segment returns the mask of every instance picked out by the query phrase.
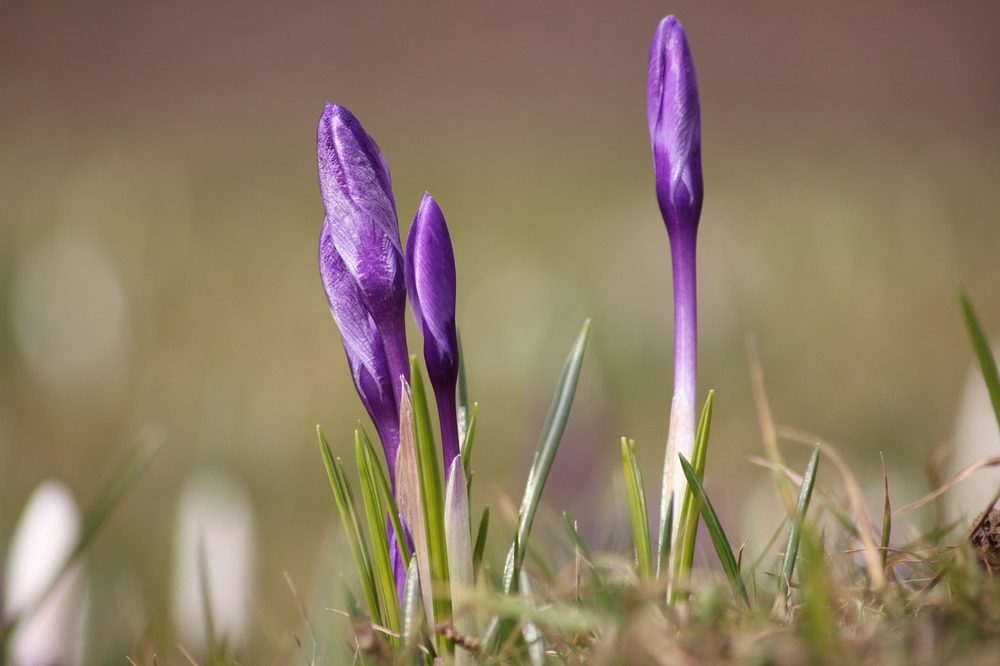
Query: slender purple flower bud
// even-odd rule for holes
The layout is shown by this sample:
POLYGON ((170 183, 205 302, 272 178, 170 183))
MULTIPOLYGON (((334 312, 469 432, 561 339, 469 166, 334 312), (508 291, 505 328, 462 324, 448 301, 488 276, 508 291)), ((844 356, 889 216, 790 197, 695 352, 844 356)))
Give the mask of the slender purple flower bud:
MULTIPOLYGON (((694 446, 697 350, 696 295, 696 239, 703 198, 703 190, 700 149, 701 141, 699 98, 693 62, 682 25, 674 16, 668 16, 660 22, 654 35, 650 51, 647 96, 647 110, 654 162, 657 198, 669 235, 673 268, 675 337, 674 388, 665 466, 661 517, 665 515, 670 492, 678 502, 687 485, 680 469, 677 454, 682 452, 689 460, 694 446)), ((680 514, 675 503, 674 528, 678 525, 680 514)))
POLYGON ((703 200, 703 188, 701 164, 701 136, 700 109, 697 84, 693 62, 683 27, 674 16, 668 16, 660 22, 654 35, 650 51, 647 96, 647 113, 653 153, 657 198, 672 241, 678 233, 693 240, 696 233, 703 200))
POLYGON ((383 445, 393 486, 395 482, 396 455, 399 444, 399 412, 393 388, 394 382, 379 330, 372 316, 367 309, 360 289, 335 248, 331 234, 331 224, 328 218, 323 225, 320 238, 319 264, 321 277, 332 315, 339 329, 356 389, 377 430, 383 445))
POLYGON ((390 383, 394 402, 399 403, 399 376, 410 377, 405 332, 405 302, 406 294, 402 251, 395 204, 391 189, 391 179, 386 160, 374 140, 367 134, 353 114, 344 107, 328 103, 319 122, 317 136, 317 156, 320 188, 326 213, 324 238, 328 235, 333 254, 339 255, 344 270, 355 284, 363 306, 370 316, 381 338, 392 379, 390 383))
POLYGON ((456 295, 456 268, 451 241, 445 219, 437 202, 426 192, 410 229, 406 249, 406 281, 412 310, 424 339, 424 356, 428 375, 434 390, 442 433, 442 447, 445 464, 451 462, 459 453, 456 396, 459 360, 457 333, 455 321, 456 295))
MULTIPOLYGON (((392 489, 396 492, 396 463, 400 442, 400 406, 409 377, 409 365, 405 329, 406 285, 396 209, 391 187, 391 177, 385 157, 351 112, 341 106, 327 104, 319 122, 317 133, 317 157, 320 188, 326 214, 320 238, 320 272, 331 310, 340 331, 356 388, 378 431, 386 457, 392 489)), ((405 574, 391 525, 388 529, 393 564, 400 591, 405 574)))

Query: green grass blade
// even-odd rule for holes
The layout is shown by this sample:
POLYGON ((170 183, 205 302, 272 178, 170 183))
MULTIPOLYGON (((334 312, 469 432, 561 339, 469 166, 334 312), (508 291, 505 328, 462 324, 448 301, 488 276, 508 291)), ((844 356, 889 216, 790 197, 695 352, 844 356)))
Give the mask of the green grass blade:
POLYGON ((353 622, 367 623, 370 619, 364 613, 357 601, 349 586, 343 584, 343 590, 348 616, 353 622))
POLYGON ((884 456, 881 452, 880 454, 882 465, 884 486, 883 489, 883 509, 882 536, 880 542, 881 557, 883 570, 885 569, 888 555, 892 524, 892 513, 887 474, 884 456))
POLYGON ((470 489, 471 487, 471 456, 475 433, 478 409, 478 403, 474 403, 472 406, 467 428, 462 439, 461 452, 465 473, 469 481, 470 489))
MULTIPOLYGON (((505 594, 510 595, 516 591, 521 567, 527 552, 528 538, 541 495, 568 419, 578 381, 591 323, 588 318, 577 338, 562 369, 529 473, 519 513, 518 526, 505 562, 503 573, 503 589, 505 594)), ((509 618, 502 619, 496 616, 489 623, 483 643, 487 650, 495 652, 506 639, 514 624, 509 618)))
POLYGON ((415 556, 410 561, 407 572, 404 588, 402 608, 402 642, 405 653, 402 662, 407 664, 420 663, 418 647, 421 641, 422 628, 424 616, 421 606, 421 593, 417 560, 415 556))
POLYGON ((718 556, 732 588, 735 597, 749 607, 750 603, 748 594, 738 569, 737 563, 731 547, 715 511, 695 471, 682 454, 678 454, 682 468, 688 483, 694 490, 701 504, 701 513, 707 529, 711 537, 718 556))
POLYGON ((827 555, 824 550, 823 539, 808 529, 804 529, 802 541, 803 556, 799 574, 802 591, 801 623, 803 635, 810 653, 807 663, 819 664, 844 663, 836 658, 838 646, 838 617, 835 611, 837 594, 836 584, 831 578, 830 568, 826 565, 827 555))
POLYGON ((569 537, 575 548, 583 559, 589 564, 593 565, 593 559, 589 549, 583 541, 573 521, 567 512, 563 512, 562 517, 569 537))
POLYGON ((567 513, 563 512, 563 521, 570 539, 574 546, 576 552, 582 560, 590 568, 595 589, 599 593, 603 592, 605 585, 604 577, 598 569, 590 551, 583 541, 574 523, 567 513))
POLYGON ((667 508, 665 513, 661 518, 661 523, 659 533, 659 540, 657 546, 657 565, 656 576, 658 580, 662 572, 666 572, 671 554, 673 517, 675 504, 672 491, 668 495, 666 504, 667 508))
MULTIPOLYGON (((386 527, 386 512, 380 498, 375 472, 371 469, 359 430, 355 432, 355 448, 363 503, 368 532, 371 538, 375 577, 381 594, 381 600, 384 613, 385 626, 390 630, 398 633, 401 627, 400 622, 398 599, 393 569, 390 560, 388 538, 386 527)), ((390 637, 390 642, 395 643, 395 639, 390 637)))
MULTIPOLYGON (((432 604, 434 609, 434 617, 439 620, 451 616, 451 603, 446 591, 449 587, 449 573, 444 518, 444 489, 441 469, 433 435, 426 394, 420 369, 415 356, 411 358, 411 397, 417 471, 425 526, 431 581, 432 604)), ((439 635, 437 640, 441 652, 447 651, 447 640, 439 635)))
POLYGON ((335 499, 347 536, 348 542, 357 570, 359 580, 372 620, 381 625, 382 621, 374 577, 367 548, 357 516, 356 504, 348 481, 339 460, 334 458, 330 446, 321 429, 317 426, 317 431, 321 452, 335 499))
POLYGON ((519 521, 516 539, 504 569, 504 589, 509 594, 516 586, 517 573, 522 565, 527 548, 528 539, 543 489, 568 419, 578 381, 591 323, 588 318, 585 323, 571 350, 560 376, 550 408, 544 425, 529 474, 519 513, 519 521))
MULTIPOLYGON (((354 636, 353 637, 355 644, 358 648, 359 655, 376 655, 383 651, 384 647, 379 643, 380 639, 369 617, 365 615, 349 587, 342 582, 344 595, 347 608, 347 614, 350 620, 354 636)), ((232 661, 215 657, 210 657, 207 662, 210 666, 228 666, 232 661)), ((362 665, 368 662, 363 656, 359 661, 362 665)))
MULTIPOLYGON (((354 542, 357 546, 362 563, 362 568, 364 575, 362 582, 364 596, 369 608, 369 614, 373 621, 379 624, 385 624, 376 590, 375 578, 371 562, 371 557, 358 514, 357 503, 342 463, 341 459, 337 458, 334 462, 334 471, 338 484, 341 489, 347 516, 351 526, 350 531, 354 536, 354 542)), ((342 511, 342 519, 344 515, 342 511)))
POLYGON ((488 504, 484 509, 479 525, 473 555, 473 563, 474 577, 478 579, 485 549, 486 541, 488 532, 490 515, 490 508, 488 504))
POLYGON ((361 436, 368 468, 372 472, 376 482, 380 499, 392 525, 397 547, 403 559, 404 566, 408 568, 411 555, 405 537, 400 517, 400 513, 392 494, 390 487, 374 447, 370 439, 362 427, 361 436))
MULTIPOLYGON (((523 638, 531 666, 544 666, 545 658, 545 649, 544 638, 537 625, 525 618, 522 622, 522 629, 521 633, 523 638)), ((524 570, 519 571, 519 588, 530 598, 532 591, 530 578, 524 570)))
MULTIPOLYGON (((692 566, 699 522, 700 504, 690 485, 685 490, 679 523, 678 555, 675 562, 674 575, 671 587, 671 601, 676 601, 685 594, 684 590, 687 586, 692 566)), ((692 458, 692 466, 699 480, 703 480, 706 466, 708 444, 714 401, 714 391, 709 391, 705 404, 701 413, 696 434, 692 458)))
POLYGON ((981 369, 996 419, 1000 428, 1000 377, 988 342, 970 301, 963 287, 960 283, 958 289, 961 306, 971 342, 981 369))
POLYGON ((623 470, 625 478, 628 498, 628 503, 631 517, 636 564, 640 579, 649 581, 652 577, 652 561, 650 547, 646 500, 642 475, 636 456, 634 440, 627 440, 623 437, 621 442, 623 470))
POLYGON ((816 448, 808 461, 798 497, 794 518, 790 526, 782 567, 782 574, 780 584, 782 598, 787 597, 788 592, 797 559, 801 535, 815 482, 820 453, 820 448, 816 448))

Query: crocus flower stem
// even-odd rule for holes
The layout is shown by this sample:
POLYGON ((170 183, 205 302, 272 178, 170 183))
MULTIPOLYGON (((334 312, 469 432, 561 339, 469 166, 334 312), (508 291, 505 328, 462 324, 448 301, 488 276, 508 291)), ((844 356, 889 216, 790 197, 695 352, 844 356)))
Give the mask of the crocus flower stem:
POLYGON ((434 388, 441 430, 442 448, 444 459, 448 460, 460 455, 460 445, 458 431, 456 396, 453 386, 450 392, 446 389, 440 391, 435 384, 434 388))
POLYGON ((650 50, 647 95, 647 111, 654 163, 657 199, 669 236, 673 266, 675 333, 675 374, 661 508, 661 531, 671 528, 663 523, 671 496, 675 502, 672 533, 675 544, 681 517, 676 505, 684 496, 686 482, 679 465, 678 453, 690 459, 694 447, 695 427, 697 344, 696 290, 696 239, 703 198, 703 189, 700 148, 701 136, 699 97, 693 62, 683 27, 675 17, 669 16, 660 22, 654 34, 650 50))
POLYGON ((394 391, 395 405, 399 405, 402 399, 403 382, 401 382, 401 378, 408 383, 410 376, 409 356, 404 325, 398 325, 382 331, 382 339, 394 391))
MULTIPOLYGON (((690 458, 693 452, 696 422, 697 370, 697 310, 696 287, 696 256, 694 232, 691 238, 678 243, 672 239, 671 252, 673 267, 675 347, 674 360, 674 386, 664 474, 664 489, 661 510, 665 516, 668 493, 672 492, 675 503, 682 501, 687 483, 679 468, 678 453, 690 458)), ((681 518, 679 506, 674 504, 674 534, 681 518)))
POLYGON ((672 251, 674 302, 675 346, 674 392, 682 392, 694 399, 696 394, 697 356, 697 307, 696 284, 696 246, 694 229, 690 239, 672 243, 672 251))

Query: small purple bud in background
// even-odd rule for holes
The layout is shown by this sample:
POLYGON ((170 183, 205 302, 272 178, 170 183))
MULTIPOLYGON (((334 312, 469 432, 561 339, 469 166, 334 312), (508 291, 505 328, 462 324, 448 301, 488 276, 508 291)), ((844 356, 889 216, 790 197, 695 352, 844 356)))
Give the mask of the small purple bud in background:
MULTIPOLYGON (((697 346, 696 299, 696 239, 703 198, 699 98, 693 63, 683 27, 675 17, 667 16, 657 27, 650 50, 647 96, 647 109, 653 156, 657 198, 669 234, 673 269, 675 339, 674 390, 667 447, 661 515, 666 515, 666 504, 671 493, 680 502, 687 485, 678 463, 678 452, 690 460, 694 445, 695 429, 697 346)), ((674 536, 680 517, 680 513, 675 503, 674 520, 674 536)))
POLYGON ((327 104, 318 125, 317 138, 317 157, 320 189, 326 213, 323 238, 329 240, 330 250, 324 253, 339 255, 345 272, 356 285, 362 304, 374 323, 374 328, 381 337, 391 378, 389 383, 395 405, 399 405, 399 376, 410 377, 405 331, 405 305, 406 293, 402 251, 395 204, 391 189, 391 179, 386 160, 377 145, 350 111, 338 105, 327 104))
POLYGON ((458 343, 455 319, 456 297, 456 268, 451 241, 445 219, 437 203, 429 194, 425 193, 408 235, 406 250, 406 282, 412 311, 424 339, 424 355, 428 376, 433 387, 437 404, 441 429, 443 457, 446 465, 460 453, 457 417, 456 394, 459 360, 458 343))

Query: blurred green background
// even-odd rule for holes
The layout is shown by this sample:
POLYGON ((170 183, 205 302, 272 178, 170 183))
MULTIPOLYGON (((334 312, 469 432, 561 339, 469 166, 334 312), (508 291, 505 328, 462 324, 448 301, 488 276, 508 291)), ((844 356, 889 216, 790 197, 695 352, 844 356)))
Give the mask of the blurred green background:
MULTIPOLYGON (((459 272, 459 308, 472 398, 480 403, 475 507, 519 491, 559 368, 585 317, 595 319, 577 404, 545 497, 552 510, 573 512, 596 547, 626 548, 618 513, 618 438, 635 437, 646 461, 648 493, 657 497, 673 375, 669 245, 654 199, 645 111, 646 66, 650 37, 659 18, 675 12, 687 28, 701 87, 706 195, 700 238, 700 389, 718 391, 707 487, 728 516, 736 542, 748 536, 735 511, 767 473, 745 461, 762 450, 749 382, 746 335, 756 333, 776 421, 819 433, 843 448, 864 480, 878 481, 883 450, 902 505, 926 491, 923 463, 951 435, 958 394, 972 358, 955 299, 955 278, 964 280, 987 329, 999 336, 1000 160, 1000 4, 986 1, 943 6, 927 0, 823 3, 590 2, 145 2, 47 3, 7 0, 0 5, 0 535, 6 538, 30 489, 47 476, 65 480, 86 506, 129 444, 150 432, 165 446, 92 548, 96 655, 156 648, 170 664, 169 579, 174 510, 182 480, 201 467, 225 470, 248 486, 257 515, 261 547, 255 608, 259 654, 291 654, 299 615, 281 573, 287 571, 318 608, 343 605, 334 576, 354 577, 349 561, 321 555, 323 544, 340 527, 314 439, 317 422, 345 456, 362 414, 317 275, 316 248, 322 213, 315 177, 315 125, 326 100, 350 107, 379 143, 391 166, 403 237, 424 189, 439 201, 451 226, 459 272)), ((490 545, 500 551, 511 529, 497 516, 490 545)), ((805 454, 792 445, 788 454, 798 467, 805 454)))

